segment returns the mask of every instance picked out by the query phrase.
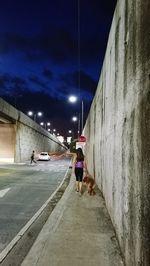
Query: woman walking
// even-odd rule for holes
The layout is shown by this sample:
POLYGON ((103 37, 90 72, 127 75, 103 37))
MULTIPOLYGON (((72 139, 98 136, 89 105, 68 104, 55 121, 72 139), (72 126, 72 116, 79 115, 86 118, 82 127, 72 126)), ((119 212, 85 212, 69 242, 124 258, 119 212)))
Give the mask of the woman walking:
POLYGON ((76 190, 78 193, 79 191, 81 195, 82 193, 82 184, 83 176, 84 168, 86 169, 85 159, 84 156, 83 152, 81 148, 79 148, 76 150, 76 154, 74 166, 74 170, 76 178, 76 190))

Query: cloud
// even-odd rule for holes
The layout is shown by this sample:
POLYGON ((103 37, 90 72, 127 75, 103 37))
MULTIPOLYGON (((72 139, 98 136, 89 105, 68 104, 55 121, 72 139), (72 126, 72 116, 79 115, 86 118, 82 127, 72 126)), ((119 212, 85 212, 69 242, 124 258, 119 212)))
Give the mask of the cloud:
POLYGON ((1 93, 3 89, 3 93, 7 92, 6 93, 6 95, 9 91, 10 95, 20 93, 20 91, 25 91, 26 87, 26 82, 25 80, 21 78, 16 76, 12 77, 12 76, 6 73, 5 74, 1 74, 0 77, 0 83, 1 93))
POLYGON ((28 51, 34 47, 33 42, 34 41, 30 38, 25 37, 20 34, 12 33, 4 33, 0 35, 0 39, 1 47, 0 52, 3 53, 7 53, 17 51, 28 51))
POLYGON ((48 59, 48 58, 56 62, 63 62, 69 60, 74 56, 76 48, 75 43, 70 33, 62 29, 57 29, 54 33, 51 29, 50 32, 34 35, 32 38, 24 35, 13 33, 9 33, 1 34, 0 37, 0 52, 1 54, 10 53, 16 52, 24 54, 24 55, 28 61, 39 61, 48 59))
MULTIPOLYGON (((32 62, 41 62, 47 60, 51 60, 56 63, 70 62, 72 61, 77 65, 78 57, 78 42, 77 37, 63 29, 57 29, 54 33, 51 28, 48 32, 36 35, 29 37, 24 35, 13 33, 6 33, 0 35, 0 54, 14 53, 14 52, 22 54, 27 61, 32 62)), ((103 34, 101 34, 93 41, 90 35, 86 35, 84 32, 84 39, 81 34, 80 52, 81 56, 81 63, 88 62, 94 62, 96 58, 100 58, 101 54, 103 54, 106 47, 106 37, 103 37, 103 34)))
POLYGON ((79 78, 80 80, 80 89, 83 89, 91 93, 95 91, 97 86, 97 82, 89 75, 87 74, 83 71, 74 71, 76 72, 68 73, 67 73, 63 75, 61 75, 61 79, 66 85, 71 86, 77 88, 79 87, 79 78))
POLYGON ((42 72, 42 74, 45 78, 50 79, 54 78, 53 77, 53 72, 47 69, 44 69, 42 72))
POLYGON ((48 87, 45 82, 44 83, 41 79, 34 75, 30 75, 29 78, 30 81, 35 84, 44 89, 48 89, 48 87))

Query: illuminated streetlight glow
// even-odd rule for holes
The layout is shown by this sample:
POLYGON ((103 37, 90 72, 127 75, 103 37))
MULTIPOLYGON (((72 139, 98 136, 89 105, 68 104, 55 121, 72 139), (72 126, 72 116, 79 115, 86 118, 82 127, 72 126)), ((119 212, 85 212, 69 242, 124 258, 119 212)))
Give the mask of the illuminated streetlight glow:
POLYGON ((30 110, 28 113, 29 116, 32 116, 33 114, 32 110, 31 112, 30 110))
MULTIPOLYGON (((83 127, 84 113, 84 103, 82 99, 81 102, 81 133, 83 131, 83 127)), ((72 95, 68 98, 69 102, 74 103, 79 99, 75 96, 73 95, 72 95)), ((80 115, 79 113, 78 127, 78 135, 80 132, 80 115)))
POLYGON ((42 112, 32 113, 34 112, 30 111, 28 113, 29 116, 34 116, 34 121, 36 121, 36 116, 42 116, 43 115, 42 112))
POLYGON ((42 127, 43 125, 46 130, 48 125, 48 127, 52 124, 50 122, 44 123, 45 122, 41 122, 40 124, 42 127))
POLYGON ((38 112, 37 114, 38 116, 42 116, 42 112, 38 112))
POLYGON ((72 116, 72 121, 76 122, 77 121, 77 117, 75 115, 73 118, 72 116))
POLYGON ((72 95, 73 96, 71 96, 68 98, 71 103, 75 103, 77 101, 77 97, 72 95))
POLYGON ((67 131, 70 133, 72 133, 72 130, 67 131))

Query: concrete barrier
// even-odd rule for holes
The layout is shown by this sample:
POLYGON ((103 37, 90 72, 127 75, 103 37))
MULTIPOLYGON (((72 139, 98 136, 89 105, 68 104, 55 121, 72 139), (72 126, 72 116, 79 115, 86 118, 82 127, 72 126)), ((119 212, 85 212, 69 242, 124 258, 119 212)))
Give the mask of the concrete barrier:
POLYGON ((150 265, 150 165, 150 52, 150 33, 149 20, 150 0, 119 0, 116 7, 110 33, 104 62, 98 86, 84 130, 84 134, 87 139, 85 150, 88 165, 90 173, 95 177, 96 182, 104 195, 108 210, 115 228, 122 252, 127 266, 146 266, 150 265))

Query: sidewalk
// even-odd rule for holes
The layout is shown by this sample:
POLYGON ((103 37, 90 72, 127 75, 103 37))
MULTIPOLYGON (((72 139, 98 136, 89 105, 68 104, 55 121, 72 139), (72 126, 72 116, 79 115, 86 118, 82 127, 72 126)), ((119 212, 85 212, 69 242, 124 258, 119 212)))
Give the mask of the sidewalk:
POLYGON ((24 260, 21 266, 95 266, 123 266, 123 264, 118 245, 110 219, 106 209, 104 201, 98 190, 95 196, 89 196, 86 191, 81 197, 74 189, 75 179, 72 175, 70 183, 61 199, 53 211, 36 240, 30 251, 24 260))

